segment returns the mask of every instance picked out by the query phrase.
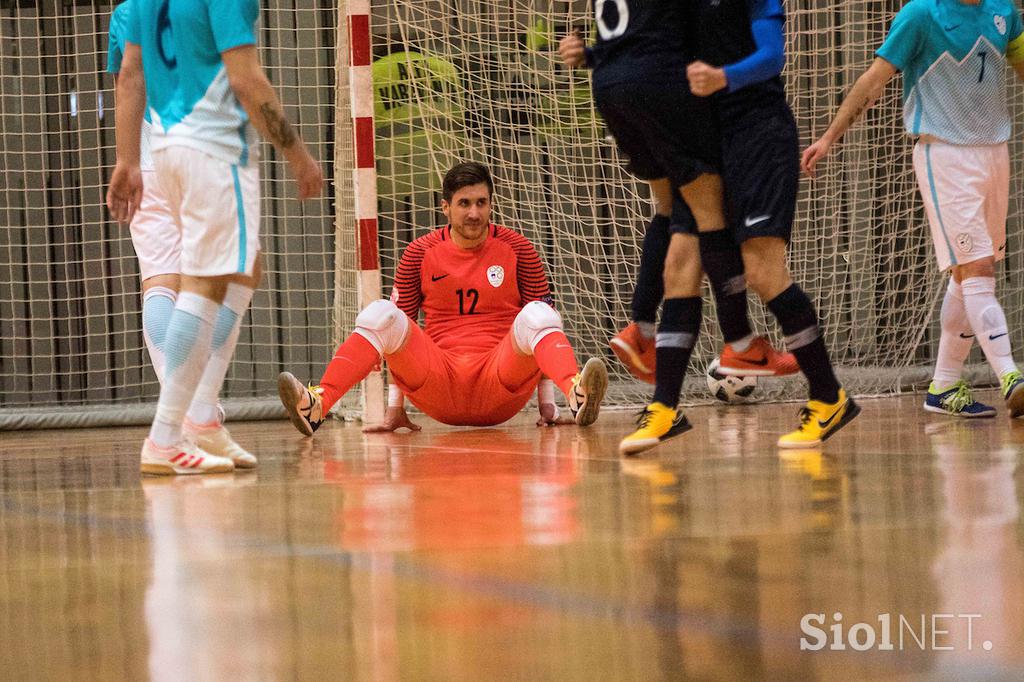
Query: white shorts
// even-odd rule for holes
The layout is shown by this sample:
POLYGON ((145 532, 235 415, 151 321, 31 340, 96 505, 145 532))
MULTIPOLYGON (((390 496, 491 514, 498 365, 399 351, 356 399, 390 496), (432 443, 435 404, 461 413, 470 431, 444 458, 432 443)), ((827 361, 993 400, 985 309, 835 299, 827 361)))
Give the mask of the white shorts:
POLYGON ((180 273, 181 243, 181 235, 170 207, 157 180, 156 172, 151 170, 142 171, 144 188, 141 204, 131 222, 130 229, 133 245, 139 261, 140 276, 143 281, 158 275, 180 273))
POLYGON ((188 276, 207 277, 234 274, 252 274, 259 247, 260 195, 258 162, 252 161, 246 166, 231 164, 190 147, 172 146, 154 151, 154 162, 160 177, 160 184, 180 228, 182 241, 181 258, 181 273, 188 276))
POLYGON ((941 143, 918 143, 913 150, 914 166, 930 226, 939 267, 943 272, 951 267, 991 257, 998 261, 1005 257, 1009 185, 1009 158, 1006 143, 987 146, 960 146, 941 143))

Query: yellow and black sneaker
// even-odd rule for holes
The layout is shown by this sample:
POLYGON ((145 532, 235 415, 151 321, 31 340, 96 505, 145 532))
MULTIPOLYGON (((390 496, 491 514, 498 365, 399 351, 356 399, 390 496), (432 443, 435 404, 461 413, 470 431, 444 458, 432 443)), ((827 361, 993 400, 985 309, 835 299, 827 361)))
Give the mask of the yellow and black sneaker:
POLYGON ((852 399, 847 396, 845 390, 840 388, 838 401, 832 404, 811 400, 800 411, 801 424, 796 430, 779 438, 778 448, 815 448, 858 415, 861 410, 852 399))
POLYGON ((582 426, 588 426, 594 423, 599 415, 601 404, 608 386, 608 376, 606 367, 603 361, 597 358, 590 358, 584 366, 583 370, 574 377, 571 390, 567 398, 568 405, 577 425, 582 426))
POLYGON ((619 450, 621 455, 629 455, 636 454, 654 447, 664 441, 690 430, 692 426, 680 410, 675 410, 659 402, 654 402, 648 406, 638 415, 637 422, 638 429, 620 442, 619 450))
POLYGON ((279 374, 278 385, 279 396, 289 418, 294 426, 305 436, 312 436, 325 420, 321 396, 323 389, 317 385, 306 386, 289 372, 283 372, 279 374))

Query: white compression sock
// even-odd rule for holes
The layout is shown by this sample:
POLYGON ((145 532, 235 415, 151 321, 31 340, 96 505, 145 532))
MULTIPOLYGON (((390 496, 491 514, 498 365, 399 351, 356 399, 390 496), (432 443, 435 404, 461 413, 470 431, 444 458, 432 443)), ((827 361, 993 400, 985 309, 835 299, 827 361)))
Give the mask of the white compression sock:
POLYGON ((168 325, 175 306, 177 294, 174 290, 161 286, 154 286, 146 290, 143 295, 142 318, 144 339, 150 356, 153 367, 159 381, 163 382, 165 358, 163 349, 168 325))
POLYGON ((219 394, 236 347, 242 320, 249 306, 254 292, 251 288, 231 282, 228 287, 223 303, 219 309, 214 327, 209 361, 203 373, 188 411, 187 417, 191 422, 201 425, 220 422, 220 415, 217 406, 219 394))
POLYGON ((963 365, 969 353, 975 337, 966 313, 961 287, 951 276, 940 312, 941 333, 935 370, 933 379, 938 389, 944 390, 949 388, 961 379, 963 365))
POLYGON ((974 277, 962 281, 961 285, 966 313, 976 337, 997 377, 1002 377, 1005 373, 1017 369, 1012 356, 1007 324, 1004 313, 995 295, 995 279, 991 277, 974 277))
POLYGON ((219 306, 216 302, 192 292, 180 292, 167 331, 164 352, 166 360, 164 381, 162 385, 155 418, 150 433, 150 440, 159 447, 169 447, 175 445, 180 439, 183 420, 209 358, 213 326, 219 306))

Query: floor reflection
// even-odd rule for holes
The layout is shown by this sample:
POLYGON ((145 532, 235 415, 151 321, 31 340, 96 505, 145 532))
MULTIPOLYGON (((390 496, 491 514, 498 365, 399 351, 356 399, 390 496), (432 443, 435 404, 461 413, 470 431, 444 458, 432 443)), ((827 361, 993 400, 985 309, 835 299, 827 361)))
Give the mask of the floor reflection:
POLYGON ((1020 458, 1024 448, 1024 424, 997 419, 979 425, 926 417, 913 397, 865 402, 862 418, 819 451, 780 452, 773 446, 778 433, 792 426, 793 406, 692 409, 693 432, 644 456, 623 461, 614 450, 631 425, 630 414, 608 413, 593 429, 535 428, 528 418, 496 429, 452 429, 430 424, 419 434, 363 435, 355 425, 330 423, 312 439, 298 438, 288 423, 238 424, 232 432, 261 457, 256 473, 140 482, 136 470, 138 429, 5 435, 0 467, 0 642, 7 677, 134 679, 612 679, 616 680, 978 677, 1022 679, 1024 640, 1020 458), (947 636, 955 651, 799 650, 802 616, 842 613, 842 623, 877 622, 879 615, 975 614, 970 651, 962 627, 947 636))
POLYGON ((941 644, 957 651, 957 670, 970 663, 988 664, 996 651, 1000 659, 1021 658, 1020 644, 1024 639, 1024 558, 1020 544, 1019 507, 1016 478, 1020 448, 1008 438, 996 443, 991 442, 992 433, 981 424, 957 422, 936 425, 928 436, 942 479, 944 529, 939 552, 932 568, 939 594, 939 613, 953 616, 940 621, 950 632, 941 644))
POLYGON ((577 455, 581 442, 572 428, 538 428, 538 438, 519 437, 505 431, 486 429, 467 432, 429 433, 422 437, 399 434, 376 434, 365 436, 366 457, 346 460, 328 445, 323 452, 322 479, 345 490, 344 508, 336 518, 341 545, 348 550, 395 551, 560 544, 572 541, 579 532, 576 499, 569 493, 578 480, 577 455))

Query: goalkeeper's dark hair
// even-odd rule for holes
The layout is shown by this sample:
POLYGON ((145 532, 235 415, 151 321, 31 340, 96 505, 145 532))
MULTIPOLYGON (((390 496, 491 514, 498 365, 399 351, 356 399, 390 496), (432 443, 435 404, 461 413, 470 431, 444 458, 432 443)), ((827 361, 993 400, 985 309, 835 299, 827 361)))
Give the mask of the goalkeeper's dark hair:
POLYGON ((450 202, 455 193, 463 187, 484 183, 488 186, 489 194, 493 195, 494 186, 491 174, 485 165, 475 162, 462 162, 449 169, 444 177, 442 187, 442 197, 445 201, 450 202))

